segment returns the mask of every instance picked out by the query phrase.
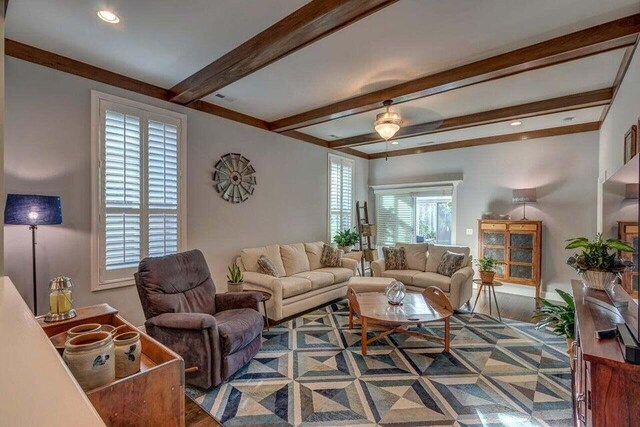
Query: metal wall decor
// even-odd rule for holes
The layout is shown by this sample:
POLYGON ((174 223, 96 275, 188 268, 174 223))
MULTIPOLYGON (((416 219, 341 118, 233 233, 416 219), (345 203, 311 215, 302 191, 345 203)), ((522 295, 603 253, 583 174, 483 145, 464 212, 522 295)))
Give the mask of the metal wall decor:
POLYGON ((240 154, 236 153, 229 153, 222 156, 215 166, 213 176, 214 186, 223 199, 232 203, 238 203, 246 201, 254 192, 254 188, 257 183, 254 175, 256 172, 249 160, 240 154))

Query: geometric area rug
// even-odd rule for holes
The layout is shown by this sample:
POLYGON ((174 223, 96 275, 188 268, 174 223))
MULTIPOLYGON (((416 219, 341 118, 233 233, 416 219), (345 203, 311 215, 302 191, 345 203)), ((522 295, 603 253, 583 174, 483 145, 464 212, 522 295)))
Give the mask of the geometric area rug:
MULTIPOLYGON (((534 325, 505 319, 501 322, 482 314, 455 314, 451 320, 451 351, 445 354, 442 346, 403 334, 395 334, 370 344, 367 357, 360 354, 360 328, 348 329, 347 304, 345 300, 303 315, 263 332, 263 345, 256 357, 228 381, 208 391, 187 386, 187 395, 225 426, 516 426, 572 426, 571 375, 565 340, 544 330, 536 330, 534 325)), ((423 324, 421 332, 443 336, 443 323, 423 324)))

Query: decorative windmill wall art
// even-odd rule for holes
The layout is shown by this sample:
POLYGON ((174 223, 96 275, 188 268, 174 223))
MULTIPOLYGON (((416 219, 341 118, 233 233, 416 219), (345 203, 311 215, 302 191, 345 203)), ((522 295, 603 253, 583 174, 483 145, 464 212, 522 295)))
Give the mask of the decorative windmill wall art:
POLYGON ((255 176, 256 172, 249 160, 240 154, 236 153, 229 153, 222 156, 215 166, 213 176, 214 186, 223 199, 232 203, 240 203, 245 201, 254 193, 254 188, 257 183, 255 176))

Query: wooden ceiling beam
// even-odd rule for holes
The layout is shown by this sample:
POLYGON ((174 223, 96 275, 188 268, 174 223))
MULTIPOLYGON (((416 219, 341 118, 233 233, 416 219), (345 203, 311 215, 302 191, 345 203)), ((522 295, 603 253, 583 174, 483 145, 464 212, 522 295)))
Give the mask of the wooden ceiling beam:
POLYGON ((600 127, 600 122, 592 122, 588 123, 523 132, 471 139, 431 145, 392 151, 369 154, 369 159, 376 159, 409 155, 471 147, 526 140, 578 133, 598 130, 600 127))
POLYGON ((396 2, 398 0, 313 0, 278 22, 171 88, 171 101, 184 105, 188 104, 204 97, 256 71, 379 10, 396 2))
POLYGON ((380 108, 384 100, 392 100, 397 104, 479 83, 565 62, 633 45, 640 30, 640 13, 552 39, 509 52, 406 82, 387 88, 351 98, 322 107, 271 122, 268 128, 279 132, 296 129, 380 108))
POLYGON ((623 80, 629 67, 631 60, 632 59, 640 41, 640 36, 636 36, 636 43, 632 47, 628 47, 625 52, 616 76, 613 86, 613 94, 611 102, 606 106, 601 115, 600 121, 604 122, 613 103, 623 80))
MULTIPOLYGON (((494 123, 517 118, 524 118, 596 106, 608 105, 611 101, 613 96, 613 88, 602 89, 518 105, 436 121, 404 127, 400 129, 393 139, 395 140, 424 135, 494 123)), ((333 149, 340 149, 371 144, 385 141, 376 132, 331 141, 328 146, 333 149)))

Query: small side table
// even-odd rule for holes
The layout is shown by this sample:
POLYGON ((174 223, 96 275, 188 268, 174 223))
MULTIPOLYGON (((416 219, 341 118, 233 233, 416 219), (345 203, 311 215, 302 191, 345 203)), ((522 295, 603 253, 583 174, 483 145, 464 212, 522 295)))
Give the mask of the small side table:
POLYGON ((479 285, 477 296, 472 309, 471 312, 473 314, 475 313, 475 309, 480 295, 482 291, 485 287, 489 287, 489 298, 490 316, 492 316, 492 303, 491 296, 493 292, 493 297, 498 314, 500 322, 502 322, 501 316, 496 295, 495 291, 495 287, 504 285, 503 283, 495 281, 492 283, 487 283, 483 282, 479 279, 473 279, 473 282, 479 285))
POLYGON ((269 320, 267 311, 266 302, 272 298, 272 294, 266 291, 256 290, 244 290, 241 292, 254 292, 261 293, 263 297, 262 301, 264 313, 266 328, 268 332, 270 327, 269 323, 269 320))

